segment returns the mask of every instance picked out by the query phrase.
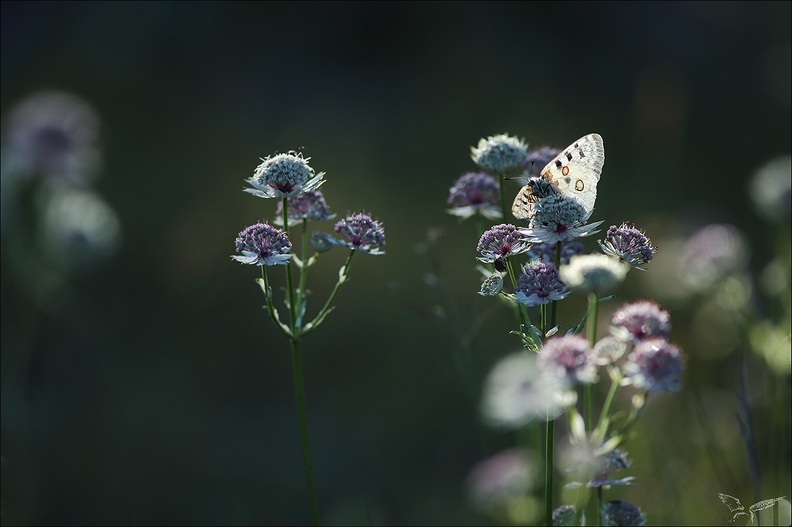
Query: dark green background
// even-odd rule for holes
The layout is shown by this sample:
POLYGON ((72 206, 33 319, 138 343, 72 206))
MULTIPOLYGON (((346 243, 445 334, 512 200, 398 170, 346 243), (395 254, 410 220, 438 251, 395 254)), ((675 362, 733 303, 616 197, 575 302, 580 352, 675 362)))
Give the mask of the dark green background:
MULTIPOLYGON (((759 165, 790 150, 790 2, 371 3, 2 2, 2 111, 42 87, 72 91, 93 105, 101 116, 104 166, 97 189, 120 214, 124 241, 114 260, 72 282, 73 297, 51 298, 45 311, 26 303, 24 290, 2 273, 2 354, 23 354, 27 365, 18 377, 3 373, 2 523, 6 524, 298 524, 310 521, 304 492, 287 343, 264 316, 256 269, 230 261, 236 234, 245 226, 273 215, 275 203, 240 192, 262 156, 299 148, 328 179, 322 190, 336 213, 366 209, 386 224, 387 256, 359 255, 326 323, 304 341, 310 430, 321 506, 328 523, 388 524, 477 523, 489 521, 467 504, 462 480, 483 454, 476 435, 475 416, 459 380, 449 373, 455 342, 445 322, 431 315, 442 296, 423 281, 431 264, 416 248, 433 225, 450 230, 435 255, 454 302, 469 317, 485 312, 488 319, 472 343, 481 376, 498 357, 518 348, 509 314, 476 294, 475 228, 445 213, 448 188, 459 175, 474 168, 468 152, 480 137, 506 132, 532 143, 562 146, 587 133, 601 133, 608 157, 593 218, 609 224, 625 221, 686 232, 709 222, 732 222, 749 237, 756 271, 770 259, 772 236, 745 196, 747 179, 759 165)), ((650 402, 632 452, 641 486, 608 494, 640 504, 652 524, 723 522, 727 512, 716 493, 753 497, 742 445, 733 439, 713 461, 702 457, 712 446, 695 434, 691 401, 702 396, 726 405, 709 416, 733 430, 739 361, 731 352, 698 359, 695 345, 672 333, 689 357, 685 390, 650 402), (722 462, 729 465, 729 480, 718 477, 722 462)), ((334 251, 312 271, 313 309, 325 299, 344 257, 334 251)), ((645 297, 644 276, 632 271, 617 301, 645 297)), ((580 298, 562 306, 566 327, 580 315, 580 298)), ((787 474, 790 459, 763 459, 787 474)), ((684 311, 671 312, 673 323, 690 328, 684 311)), ((789 495, 789 482, 763 496, 789 495)), ((493 432, 492 449, 512 438, 493 432)))

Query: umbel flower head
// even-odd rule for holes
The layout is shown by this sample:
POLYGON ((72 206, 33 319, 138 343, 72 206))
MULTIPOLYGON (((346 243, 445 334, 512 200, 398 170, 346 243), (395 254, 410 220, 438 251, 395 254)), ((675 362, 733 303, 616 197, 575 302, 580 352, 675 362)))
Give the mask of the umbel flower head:
MULTIPOLYGON (((556 257, 556 244, 538 243, 531 246, 531 248, 527 253, 529 260, 537 260, 546 263, 555 265, 556 257)), ((561 242, 561 257, 560 261, 561 265, 569 263, 571 257, 582 254, 584 246, 582 242, 578 241, 567 241, 561 242)))
POLYGON ((650 394, 678 390, 681 386, 681 375, 684 368, 683 356, 680 350, 675 346, 662 339, 650 339, 637 344, 633 352, 629 355, 622 369, 624 375, 623 384, 629 384, 639 390, 650 394))
POLYGON ((635 343, 654 338, 667 339, 671 332, 670 316, 668 312, 663 310, 654 302, 646 300, 642 300, 626 304, 615 311, 612 318, 612 334, 623 341, 631 341, 635 343))
POLYGON ((537 478, 537 469, 535 461, 529 451, 513 448, 498 453, 478 463, 469 474, 466 482, 470 496, 477 505, 485 507, 492 504, 506 502, 510 499, 523 496, 534 488, 537 478))
POLYGON ((566 378, 571 383, 592 383, 596 381, 597 366, 594 361, 594 357, 587 340, 577 335, 564 335, 566 336, 550 338, 546 341, 540 350, 537 357, 537 366, 544 370, 554 370, 559 375, 566 378))
POLYGON ((585 224, 589 217, 582 205, 575 201, 560 194, 551 193, 539 201, 536 205, 536 212, 530 221, 529 228, 521 230, 530 238, 531 243, 554 243, 591 235, 599 231, 593 230, 600 225, 602 221, 589 224, 585 224))
POLYGON ((336 223, 334 230, 343 236, 345 240, 335 240, 336 244, 343 245, 351 249, 375 255, 386 254, 381 249, 385 247, 385 242, 384 227, 381 222, 371 218, 371 216, 363 212, 357 212, 348 215, 343 219, 336 223))
POLYGON ((285 265, 293 255, 288 254, 292 246, 285 232, 266 223, 257 222, 256 224, 246 228, 240 232, 236 240, 236 252, 242 255, 232 255, 231 258, 242 263, 258 265, 285 265))
POLYGON ((308 164, 309 158, 303 158, 301 153, 290 152, 267 157, 256 169, 253 176, 246 180, 253 188, 244 189, 244 191, 263 198, 279 198, 295 196, 317 188, 324 182, 324 173, 315 174, 313 169, 308 164))
MULTIPOLYGON (((325 221, 334 218, 335 214, 331 212, 321 191, 317 190, 309 190, 301 194, 292 196, 287 199, 287 211, 288 225, 292 226, 304 219, 315 221, 325 221)), ((279 201, 276 208, 276 216, 281 217, 282 213, 282 201, 279 201)))
POLYGON ((527 154, 527 146, 523 140, 503 134, 502 134, 479 140, 477 147, 471 147, 471 156, 474 162, 481 168, 490 172, 504 173, 520 166, 525 159, 527 154))
POLYGON ((602 254, 572 256, 569 264, 561 267, 560 274, 562 280, 571 288, 589 292, 602 293, 610 291, 625 278, 628 267, 620 262, 602 254))
POLYGON ((515 429, 520 428, 533 421, 546 421, 554 419, 576 401, 576 393, 565 377, 557 375, 557 372, 540 369, 536 363, 536 354, 522 351, 507 356, 498 361, 486 378, 483 389, 482 404, 482 414, 490 425, 515 429))
POLYGON ((498 224, 483 233, 477 245, 477 250, 483 255, 477 260, 487 263, 494 263, 498 260, 503 260, 507 258, 527 251, 530 247, 530 245, 525 237, 514 225, 508 224, 498 224))
POLYGON ((560 149, 548 146, 541 146, 539 148, 529 151, 522 164, 523 168, 527 172, 529 177, 539 177, 543 168, 558 155, 561 151, 560 149))
POLYGON ((601 525, 606 526, 641 526, 645 524, 646 520, 646 515, 642 513, 638 507, 630 503, 619 500, 614 500, 606 503, 602 506, 601 513, 601 525))
POLYGON ((518 303, 530 306, 545 304, 565 298, 569 293, 565 285, 559 278, 558 271, 554 265, 537 262, 532 262, 523 267, 521 274, 517 278, 517 288, 514 295, 518 303))
POLYGON ((43 91, 30 96, 11 108, 3 132, 3 178, 38 176, 48 178, 50 183, 72 186, 86 186, 97 176, 100 161, 99 140, 100 120, 94 109, 85 101, 67 92, 43 91))
POLYGON ((575 516, 577 512, 577 508, 572 505, 562 505, 552 511, 552 527, 562 527, 575 525, 575 516))
POLYGON ((619 227, 614 226, 609 227, 606 237, 605 242, 600 241, 598 242, 604 253, 619 259, 627 263, 634 268, 641 270, 645 270, 642 266, 649 262, 657 251, 657 249, 651 245, 651 242, 644 232, 626 223, 622 223, 619 227))
POLYGON ((500 219, 502 215, 499 204, 499 182, 492 176, 482 172, 470 172, 461 176, 450 189, 448 203, 451 207, 447 212, 464 219, 468 218, 478 213, 491 220, 500 219))

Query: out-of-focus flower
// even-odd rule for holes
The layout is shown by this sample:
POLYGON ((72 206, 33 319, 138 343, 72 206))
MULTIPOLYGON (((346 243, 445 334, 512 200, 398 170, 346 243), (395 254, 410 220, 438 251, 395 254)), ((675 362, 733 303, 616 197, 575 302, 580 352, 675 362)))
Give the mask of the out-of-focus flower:
POLYGON ((231 258, 244 264, 265 265, 285 265, 293 255, 288 254, 292 246, 285 232, 266 223, 257 222, 257 224, 248 227, 240 232, 236 240, 236 252, 242 255, 232 255, 231 258))
MULTIPOLYGON (((307 190, 304 193, 292 196, 287 199, 287 211, 288 225, 292 226, 299 223, 304 219, 312 221, 326 221, 335 217, 335 214, 331 212, 321 191, 317 190, 307 190)), ((282 201, 278 201, 276 209, 276 217, 282 217, 282 201)))
POLYGON ((641 270, 645 270, 642 266, 649 262, 653 257, 657 249, 651 245, 651 242, 644 232, 623 222, 619 227, 613 226, 609 227, 605 241, 598 241, 604 253, 619 259, 625 262, 634 268, 641 270))
POLYGON ((568 264, 560 268, 560 279, 571 288, 600 294, 612 291, 616 286, 624 280, 628 267, 617 260, 602 254, 585 255, 573 256, 568 264))
POLYGON ((566 483, 565 488, 578 488, 584 486, 591 488, 613 486, 628 486, 634 483, 635 477, 631 476, 619 479, 612 479, 612 474, 618 470, 631 467, 631 463, 627 458, 626 453, 620 449, 614 449, 603 452, 604 445, 595 441, 590 437, 586 436, 584 430, 572 436, 569 447, 561 452, 560 458, 568 473, 577 480, 566 483))
POLYGON ((576 394, 565 377, 557 375, 556 371, 547 371, 537 368, 535 354, 523 351, 506 356, 497 363, 488 375, 483 388, 482 413, 487 422, 494 426, 509 428, 519 428, 533 421, 545 421, 554 419, 576 401, 576 394))
POLYGON ((489 297, 498 295, 502 291, 503 285, 503 276, 500 272, 495 272, 485 279, 481 286, 479 293, 480 295, 489 297))
POLYGON ((469 474, 466 481, 469 494, 475 503, 486 506, 491 504, 505 502, 513 498, 518 498, 526 495, 535 487, 537 467, 529 451, 513 448, 494 455, 478 463, 469 474))
POLYGON ((679 256, 679 267, 683 279, 693 290, 704 290, 723 280, 727 275, 743 268, 747 260, 747 250, 742 236, 736 228, 727 224, 711 224, 697 231, 687 240, 679 256))
POLYGON ((597 469, 588 485, 590 487, 617 486, 631 485, 635 478, 633 477, 628 477, 616 480, 610 478, 612 473, 620 469, 629 468, 632 464, 628 458, 624 450, 617 448, 599 457, 599 461, 597 469))
POLYGON ((481 168, 491 172, 504 173, 520 166, 525 159, 527 154, 527 146, 523 140, 503 134, 502 134, 479 140, 477 147, 471 147, 471 156, 474 162, 481 168))
POLYGON ((46 178, 50 183, 82 186, 91 182, 97 174, 100 158, 98 147, 100 125, 98 115, 88 103, 69 93, 54 91, 45 91, 31 95, 12 108, 4 125, 2 173, 2 179, 21 177, 40 176, 46 178))
POLYGON ((81 189, 62 189, 57 192, 53 192, 47 201, 42 225, 44 245, 51 254, 54 261, 72 266, 90 265, 96 261, 112 255, 118 247, 121 231, 119 219, 113 209, 93 191, 81 189))
POLYGON ((670 316, 668 312, 662 309, 654 302, 647 300, 642 300, 625 304, 616 310, 613 314, 611 322, 612 326, 612 332, 619 340, 637 343, 644 340, 658 338, 665 339, 669 337, 671 329, 670 316))
POLYGON ((557 374, 564 377, 571 383, 594 383, 597 378, 597 369, 592 352, 587 340, 577 335, 566 335, 566 336, 551 338, 547 340, 539 351, 537 359, 537 365, 541 370, 553 371, 557 374))
POLYGON ((527 172, 529 176, 539 177, 543 168, 558 155, 561 151, 560 149, 548 146, 542 146, 540 147, 529 151, 525 159, 522 164, 523 169, 527 172))
POLYGON ((552 523, 553 527, 564 527, 576 525, 575 523, 575 516, 577 512, 577 508, 572 505, 561 505, 552 512, 552 523))
POLYGON ((256 169, 253 176, 246 180, 253 188, 245 188, 245 192, 264 198, 279 198, 295 196, 311 190, 317 189, 324 181, 324 173, 315 174, 314 170, 308 164, 309 158, 303 158, 301 153, 285 153, 267 157, 256 169))
POLYGON ((619 500, 614 500, 606 503, 602 506, 601 513, 602 525, 618 527, 625 526, 640 526, 644 525, 646 521, 646 517, 637 506, 627 502, 619 500))
POLYGON ((343 219, 336 223, 334 230, 345 238, 345 240, 336 240, 337 244, 343 245, 353 250, 375 255, 386 254, 382 249, 386 244, 385 240, 384 227, 380 221, 372 219, 369 214, 362 212, 350 213, 343 219))
POLYGON ((322 232, 313 232, 310 238, 310 242, 315 251, 319 253, 323 253, 329 251, 334 245, 338 245, 337 240, 330 235, 322 232))
MULTIPOLYGON (((526 256, 531 260, 537 260, 543 263, 556 265, 556 244, 548 243, 538 243, 532 245, 526 256)), ((571 257, 582 254, 584 246, 581 241, 570 241, 560 242, 562 247, 560 261, 561 265, 569 263, 571 257)))
POLYGON ((477 245, 477 250, 483 255, 477 260, 487 263, 494 263, 498 260, 502 261, 511 256, 523 253, 530 249, 530 245, 527 240, 514 225, 508 224, 500 224, 493 227, 483 233, 477 245))
POLYGON ((606 366, 614 363, 626 353, 631 344, 622 339, 618 339, 614 337, 606 336, 598 341, 593 348, 594 361, 599 366, 606 366))
POLYGON ((554 243, 591 235, 598 232, 596 229, 603 221, 585 224, 591 214, 586 213, 583 207, 575 201, 559 194, 555 193, 542 198, 536 205, 535 215, 530 220, 529 227, 520 229, 529 239, 533 243, 554 243))
POLYGON ((758 212, 768 220, 772 222, 789 222, 792 206, 792 156, 782 156, 769 161, 755 172, 750 182, 749 193, 758 212))
POLYGON ((677 347, 663 339, 650 339, 637 344, 633 352, 629 354, 626 361, 622 367, 624 377, 621 383, 631 385, 642 392, 651 393, 680 390, 681 386, 681 375, 684 368, 684 361, 682 353, 677 347))
POLYGON ((468 218, 478 213, 491 220, 496 220, 502 217, 499 201, 499 182, 491 175, 481 172, 471 172, 460 177, 451 188, 448 199, 449 213, 464 219, 468 218))
POLYGON ((569 292, 564 283, 560 280, 558 271, 553 265, 536 262, 531 262, 522 268, 522 272, 517 278, 517 288, 515 292, 515 298, 520 303, 530 306, 545 304, 566 298, 569 292))

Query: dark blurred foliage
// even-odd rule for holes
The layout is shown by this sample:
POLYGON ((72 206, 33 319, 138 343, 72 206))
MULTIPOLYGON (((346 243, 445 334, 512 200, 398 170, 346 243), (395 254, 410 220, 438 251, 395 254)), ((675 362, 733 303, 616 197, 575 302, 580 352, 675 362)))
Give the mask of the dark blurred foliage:
MULTIPOLYGON (((467 502, 463 480, 478 460, 511 443, 511 436, 487 432, 484 449, 477 432, 476 409, 452 370, 455 351, 469 344, 482 377, 497 358, 519 347, 508 311, 476 295, 475 244, 480 233, 445 212, 448 189, 459 175, 474 168, 468 151, 481 137, 504 132, 558 148, 589 132, 601 133, 608 152, 593 220, 638 222, 665 252, 658 235, 687 234, 708 223, 729 223, 740 229, 750 245, 749 269, 759 274, 777 249, 774 236, 747 199, 748 178, 761 164, 790 151, 790 2, 524 3, 369 2, 361 3, 2 2, 2 115, 30 94, 45 88, 71 92, 91 104, 101 120, 102 176, 94 186, 119 216, 124 241, 113 258, 43 293, 31 294, 36 270, 54 262, 29 250, 30 267, 9 264, 14 249, 4 243, 2 273, 2 523, 7 524, 300 524, 308 521, 287 344, 265 316, 257 269, 230 261, 236 235, 243 227, 273 215, 275 204, 240 192, 262 156, 299 148, 328 179, 322 190, 335 212, 367 210, 386 224, 387 256, 359 255, 327 321, 304 341, 308 408, 317 486, 328 524, 445 524, 490 522, 467 502), (448 230, 426 253, 427 232, 438 226, 448 230)), ((716 493, 732 494, 751 504, 755 492, 737 422, 741 353, 737 345, 703 356, 691 334, 716 331, 689 318, 692 311, 682 302, 671 307, 673 338, 689 355, 684 391, 652 399, 628 447, 640 485, 608 496, 638 503, 653 523, 717 523, 729 518, 716 493)), ((789 495, 789 406, 779 424, 758 405, 756 419, 774 422, 770 450, 759 448, 762 475, 779 474, 755 499, 789 495)), ((309 277, 318 305, 329 293, 344 255, 326 254, 309 277)), ((631 272, 616 302, 649 296, 648 273, 631 272)), ((746 368, 763 401, 767 366, 751 355, 746 368)), ((562 330, 577 322, 583 299, 562 303, 562 330)), ((788 373, 772 385, 788 400, 788 373)))

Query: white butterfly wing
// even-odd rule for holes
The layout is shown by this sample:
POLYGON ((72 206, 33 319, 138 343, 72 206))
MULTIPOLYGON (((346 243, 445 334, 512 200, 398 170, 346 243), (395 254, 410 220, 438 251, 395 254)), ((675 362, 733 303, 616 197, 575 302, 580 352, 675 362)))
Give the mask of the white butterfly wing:
POLYGON ((524 185, 518 193, 513 202, 512 209, 512 213, 515 218, 522 219, 530 219, 535 213, 535 205, 539 198, 534 194, 530 185, 524 185))
POLYGON ((599 134, 589 134, 579 139, 563 150, 560 154, 544 167, 540 175, 555 186, 559 193, 578 202, 584 209, 587 216, 592 213, 596 199, 596 188, 601 175, 604 164, 604 146, 602 138, 599 134))

